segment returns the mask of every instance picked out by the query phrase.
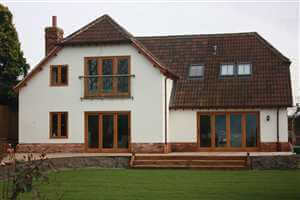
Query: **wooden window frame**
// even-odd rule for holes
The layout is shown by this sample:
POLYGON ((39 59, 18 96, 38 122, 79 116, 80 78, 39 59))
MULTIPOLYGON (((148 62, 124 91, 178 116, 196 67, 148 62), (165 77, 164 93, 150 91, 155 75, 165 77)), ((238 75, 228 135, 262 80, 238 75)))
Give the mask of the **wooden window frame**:
POLYGON ((85 112, 85 139, 85 151, 88 152, 94 152, 113 153, 126 153, 130 152, 131 146, 131 112, 129 111, 98 111, 94 111, 92 112, 85 112), (103 148, 103 134, 102 129, 103 125, 103 121, 102 119, 103 115, 113 115, 114 125, 114 139, 113 148, 103 148), (99 133, 98 131, 99 137, 99 144, 98 148, 89 148, 88 145, 88 116, 90 116, 91 115, 98 115, 99 117, 99 133), (128 137, 128 148, 118 148, 118 123, 117 121, 118 115, 128 115, 128 130, 129 128, 128 137))
POLYGON ((54 87, 67 86, 68 86, 69 78, 69 72, 68 65, 51 65, 50 68, 50 86, 54 87), (66 83, 62 83, 62 75, 61 77, 62 71, 62 67, 66 67, 67 71, 66 78, 66 83), (58 82, 56 83, 54 83, 53 78, 53 71, 54 67, 57 67, 58 68, 58 72, 57 76, 58 82))
POLYGON ((69 128, 69 124, 68 120, 69 122, 68 112, 49 112, 49 138, 52 139, 67 139, 69 134, 68 135, 69 128), (59 115, 58 116, 57 128, 58 130, 58 136, 52 136, 52 126, 53 128, 52 116, 55 114, 59 115), (61 116, 62 114, 66 114, 66 136, 61 136, 61 116))
POLYGON ((97 94, 93 95, 88 93, 88 78, 84 78, 84 97, 89 97, 87 98, 94 97, 130 97, 131 95, 131 60, 130 56, 107 56, 103 57, 85 57, 84 60, 84 76, 88 76, 88 61, 91 60, 97 60, 97 67, 98 75, 100 75, 98 78, 97 83, 97 94), (121 59, 127 59, 128 61, 128 92, 118 92, 118 86, 117 88, 118 82, 118 78, 114 75, 118 75, 117 72, 118 64, 119 60, 123 60, 121 59), (103 90, 102 85, 102 81, 101 76, 102 74, 103 60, 112 60, 113 67, 112 65, 113 70, 112 79, 113 79, 112 88, 112 92, 105 93, 101 90, 103 90))
POLYGON ((199 150, 203 151, 242 151, 240 150, 249 151, 255 151, 259 150, 260 146, 260 116, 258 111, 233 111, 231 112, 197 112, 197 146, 199 150), (242 146, 240 147, 231 147, 230 122, 230 116, 231 114, 235 115, 240 114, 242 115, 242 146), (256 115, 257 127, 257 136, 256 147, 247 147, 246 144, 246 114, 254 114, 256 115), (201 147, 200 138, 200 117, 201 115, 210 116, 211 122, 211 147, 201 147), (216 133, 216 127, 215 125, 216 115, 225 115, 226 117, 226 146, 224 147, 216 147, 215 141, 216 133))

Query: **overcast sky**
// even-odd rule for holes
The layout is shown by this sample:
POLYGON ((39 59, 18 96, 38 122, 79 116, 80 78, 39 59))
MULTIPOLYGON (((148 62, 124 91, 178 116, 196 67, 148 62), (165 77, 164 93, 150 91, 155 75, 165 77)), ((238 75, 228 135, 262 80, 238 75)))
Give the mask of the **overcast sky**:
POLYGON ((282 53, 292 61, 291 69, 292 73, 292 79, 296 96, 300 96, 300 83, 298 66, 299 62, 299 47, 300 43, 299 36, 299 1, 284 1, 280 2, 270 1, 249 1, 245 2, 237 1, 229 1, 222 3, 214 1, 214 2, 197 3, 196 1, 141 1, 121 1, 126 3, 122 3, 115 1, 70 1, 64 0, 40 1, 20 1, 10 0, 8 1, 0 1, 10 9, 14 16, 14 21, 25 56, 32 69, 44 56, 44 28, 51 25, 51 16, 56 15, 58 18, 58 26, 64 30, 66 36, 80 28, 96 18, 104 14, 108 14, 135 36, 159 35, 198 34, 245 32, 257 32, 267 40, 282 53))

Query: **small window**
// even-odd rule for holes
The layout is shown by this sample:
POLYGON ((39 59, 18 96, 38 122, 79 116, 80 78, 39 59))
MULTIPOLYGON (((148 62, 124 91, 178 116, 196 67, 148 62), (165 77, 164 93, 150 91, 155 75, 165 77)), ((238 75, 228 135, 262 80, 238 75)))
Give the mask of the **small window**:
POLYGON ((50 67, 50 85, 53 86, 64 86, 68 85, 68 66, 66 65, 54 65, 50 67))
POLYGON ((238 75, 250 75, 251 73, 251 64, 238 64, 238 75))
POLYGON ((192 65, 191 67, 190 65, 189 76, 190 77, 203 77, 204 73, 204 66, 202 65, 192 65))
POLYGON ((221 64, 221 73, 220 71, 221 76, 230 76, 234 75, 234 64, 221 64))
POLYGON ((50 138, 67 138, 68 136, 68 113, 66 112, 50 112, 50 138))

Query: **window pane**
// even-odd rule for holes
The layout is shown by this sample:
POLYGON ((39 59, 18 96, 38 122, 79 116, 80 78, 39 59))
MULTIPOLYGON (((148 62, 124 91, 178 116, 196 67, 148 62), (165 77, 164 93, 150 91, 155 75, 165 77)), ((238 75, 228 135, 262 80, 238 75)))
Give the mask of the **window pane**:
POLYGON ((230 117, 230 131, 231 143, 231 147, 241 147, 242 143, 242 115, 240 114, 231 114, 230 117))
POLYGON ((68 79, 67 74, 68 76, 67 70, 67 66, 62 66, 61 69, 61 83, 63 84, 67 84, 68 79))
POLYGON ((234 65, 226 65, 222 64, 221 67, 221 75, 225 76, 228 75, 234 75, 234 65))
POLYGON ((249 64, 239 64, 238 67, 238 74, 241 75, 250 75, 251 73, 251 65, 249 64))
POLYGON ((66 137, 67 135, 67 113, 61 113, 61 136, 62 136, 66 137))
POLYGON ((51 74, 52 72, 51 78, 52 76, 52 81, 51 79, 52 84, 58 84, 58 66, 52 66, 52 71, 51 74))
POLYGON ((211 131, 210 116, 200 115, 200 147, 211 147, 211 131))
POLYGON ((255 114, 246 114, 246 143, 247 147, 256 147, 257 141, 257 115, 255 114))
POLYGON ((57 137, 58 135, 58 113, 52 113, 51 116, 51 126, 52 124, 51 131, 51 136, 53 137, 57 137))
MULTIPOLYGON (((102 75, 113 75, 113 61, 111 60, 103 60, 102 71, 102 75)), ((113 77, 103 77, 103 88, 102 88, 104 93, 107 93, 112 92, 113 82, 113 77)))
MULTIPOLYGON (((129 82, 129 77, 118 77, 118 92, 128 92, 129 82)), ((118 74, 129 74, 128 63, 128 59, 122 59, 118 61, 118 74)))
POLYGON ((216 136, 215 141, 216 147, 225 147, 226 145, 226 116, 225 114, 223 115, 216 115, 216 127, 215 125, 216 129, 216 136))
POLYGON ((204 66, 200 65, 196 66, 190 66, 189 76, 192 77, 199 77, 203 76, 204 72, 204 66))
POLYGON ((118 147, 121 148, 128 148, 129 134, 129 122, 128 115, 118 115, 118 147))
POLYGON ((103 115, 103 148, 111 148, 113 147, 114 135, 114 116, 112 115, 103 115))
POLYGON ((99 119, 98 115, 88 115, 88 148, 98 148, 99 146, 99 119))
MULTIPOLYGON (((93 94, 98 92, 97 91, 98 85, 97 87, 98 78, 96 77, 91 77, 89 78, 88 79, 88 90, 89 94, 93 94)), ((91 60, 89 60, 88 63, 88 75, 98 75, 97 62, 97 60, 95 59, 91 60)))

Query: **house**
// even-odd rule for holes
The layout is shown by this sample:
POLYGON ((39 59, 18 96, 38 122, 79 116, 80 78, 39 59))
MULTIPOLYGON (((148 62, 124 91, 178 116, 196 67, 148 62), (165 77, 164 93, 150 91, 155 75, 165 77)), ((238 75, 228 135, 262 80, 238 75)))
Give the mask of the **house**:
POLYGON ((290 143, 291 143, 296 146, 299 146, 300 144, 300 112, 299 114, 300 108, 298 104, 297 103, 296 107, 290 108, 290 113, 288 113, 288 121, 289 139, 290 143))
POLYGON ((208 34, 163 36, 135 37, 106 14, 66 37, 63 36, 63 30, 57 27, 56 16, 53 17, 52 27, 45 28, 45 58, 14 88, 19 94, 19 152, 107 152, 166 153, 171 152, 232 151, 249 152, 258 151, 263 152, 290 151, 288 140, 288 126, 287 107, 292 106, 292 97, 290 75, 290 61, 257 33, 208 34))

